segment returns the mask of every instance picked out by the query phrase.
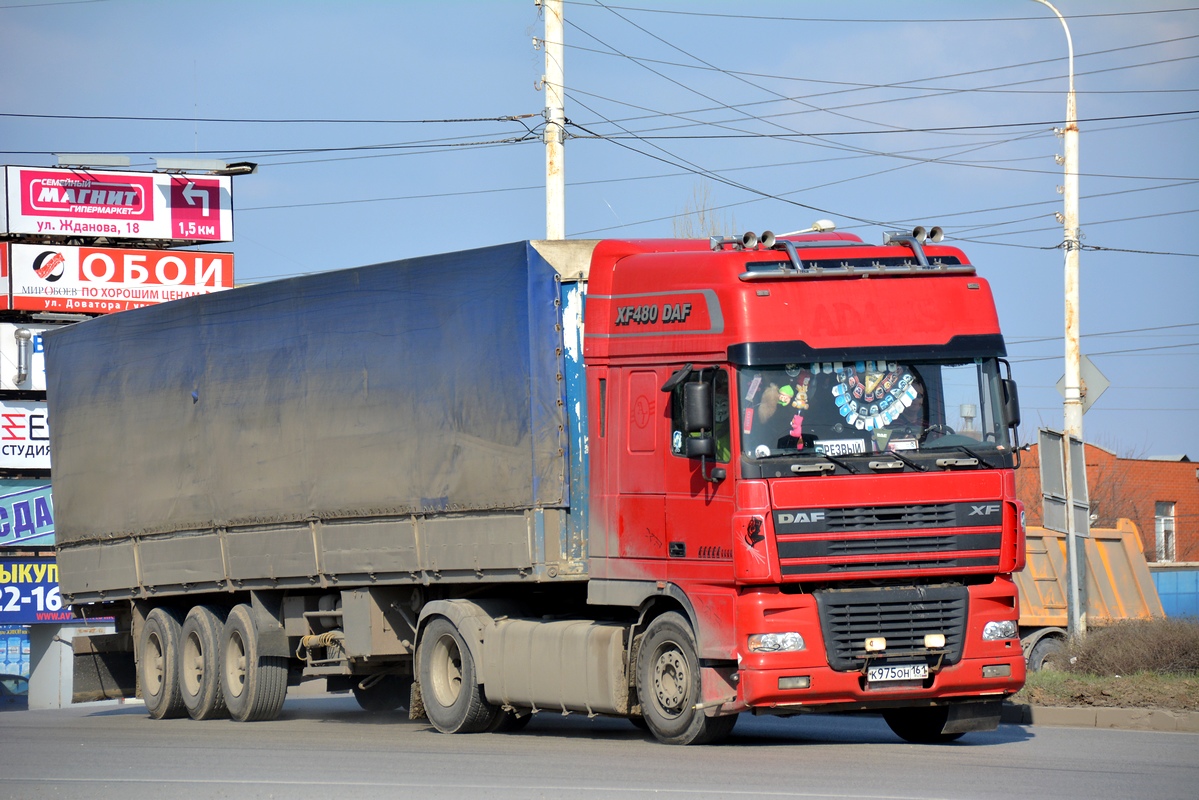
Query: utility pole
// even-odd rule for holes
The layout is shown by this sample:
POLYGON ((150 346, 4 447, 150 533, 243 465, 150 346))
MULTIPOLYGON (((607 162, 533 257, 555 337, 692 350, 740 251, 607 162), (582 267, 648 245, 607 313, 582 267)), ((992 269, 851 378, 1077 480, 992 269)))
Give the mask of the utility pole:
POLYGON ((544 14, 545 73, 541 82, 546 95, 544 139, 546 146, 546 240, 565 239, 565 161, 564 65, 564 45, 563 0, 538 0, 544 14))
MULTIPOLYGON (((1081 237, 1079 223, 1079 195, 1078 178, 1079 142, 1074 81, 1074 54, 1071 35, 1065 17, 1047 0, 1033 0, 1047 7, 1057 16, 1065 32, 1068 48, 1069 78, 1065 129, 1059 132, 1063 139, 1064 156, 1060 161, 1065 169, 1062 190, 1064 205, 1062 217, 1065 266, 1065 334, 1064 429, 1068 452, 1070 436, 1078 440, 1080 457, 1086 456, 1082 422, 1083 410, 1081 379, 1079 264, 1081 237)), ((1085 564, 1082 538, 1090 531, 1077 531, 1071 502, 1067 518, 1068 604, 1069 631, 1071 636, 1083 636, 1086 632, 1086 618, 1083 606, 1080 563, 1085 564)), ((1071 467, 1067 455, 1067 470, 1071 467)), ((1085 463, 1081 468, 1085 475, 1085 463)))

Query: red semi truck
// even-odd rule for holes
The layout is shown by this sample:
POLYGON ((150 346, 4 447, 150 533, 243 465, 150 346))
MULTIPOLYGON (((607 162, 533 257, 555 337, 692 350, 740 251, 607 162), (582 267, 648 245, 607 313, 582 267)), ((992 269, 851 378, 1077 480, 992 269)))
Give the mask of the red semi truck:
POLYGON ((46 336, 61 586, 78 613, 116 615, 126 633, 80 647, 76 663, 145 696, 150 715, 268 719, 277 714, 290 684, 319 676, 374 709, 405 706, 444 733, 515 729, 540 710, 627 716, 666 743, 703 743, 727 736, 739 715, 874 710, 906 741, 940 742, 998 725, 1000 703, 1025 680, 1014 573, 1024 565, 1023 512, 1014 487, 1018 403, 990 290, 961 252, 917 231, 874 246, 846 233, 684 240, 526 242, 263 284, 82 323, 46 336))

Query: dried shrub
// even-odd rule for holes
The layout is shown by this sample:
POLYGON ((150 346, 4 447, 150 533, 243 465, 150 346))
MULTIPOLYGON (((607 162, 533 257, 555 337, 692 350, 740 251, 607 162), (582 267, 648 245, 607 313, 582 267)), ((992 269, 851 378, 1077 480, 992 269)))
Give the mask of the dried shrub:
POLYGON ((1142 672, 1190 676, 1199 675, 1199 620, 1167 618, 1148 620, 1126 620, 1113 625, 1091 630, 1084 639, 1070 642, 1058 663, 1071 673, 1101 676, 1127 676, 1142 672))

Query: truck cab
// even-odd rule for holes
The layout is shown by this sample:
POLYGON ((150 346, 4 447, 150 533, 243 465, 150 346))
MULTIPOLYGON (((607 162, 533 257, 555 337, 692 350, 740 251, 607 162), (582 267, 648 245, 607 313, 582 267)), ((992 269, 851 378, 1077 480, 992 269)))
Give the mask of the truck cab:
POLYGON ((1018 690, 1024 679, 1013 574, 1023 563, 1022 511, 1014 488, 1018 404, 989 287, 958 249, 897 235, 881 248, 844 233, 821 233, 753 244, 754 237, 706 242, 603 242, 595 249, 586 305, 586 350, 593 486, 589 593, 594 602, 633 596, 651 611, 676 606, 693 625, 706 713, 881 709, 895 728, 919 738, 954 736, 998 721, 998 701, 1018 690))

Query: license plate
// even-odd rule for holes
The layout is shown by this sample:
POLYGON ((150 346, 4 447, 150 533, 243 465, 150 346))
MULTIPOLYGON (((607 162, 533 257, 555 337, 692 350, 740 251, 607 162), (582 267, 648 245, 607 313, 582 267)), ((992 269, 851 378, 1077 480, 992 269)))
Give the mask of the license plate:
POLYGON ((866 452, 865 441, 862 439, 851 439, 847 440, 829 440, 819 441, 815 443, 815 447, 818 453, 834 456, 857 454, 863 454, 866 452))
POLYGON ((928 664, 912 664, 910 665, 898 665, 876 666, 869 667, 867 671, 867 680, 872 683, 882 682, 921 680, 928 678, 928 664))

